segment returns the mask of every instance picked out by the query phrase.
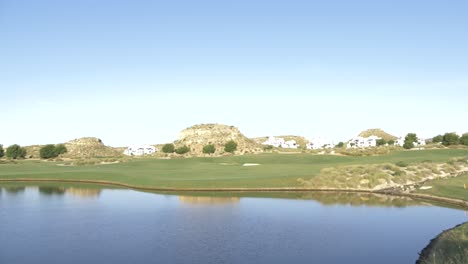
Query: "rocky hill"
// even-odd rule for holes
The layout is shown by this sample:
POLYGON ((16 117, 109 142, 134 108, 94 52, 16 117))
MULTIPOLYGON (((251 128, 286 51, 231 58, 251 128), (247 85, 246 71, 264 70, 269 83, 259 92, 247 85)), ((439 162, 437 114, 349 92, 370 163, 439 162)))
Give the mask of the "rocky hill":
POLYGON ((104 145, 101 139, 93 137, 85 137, 76 139, 66 142, 65 145, 67 149, 67 153, 63 154, 64 157, 77 158, 100 157, 109 157, 122 156, 122 153, 118 150, 114 148, 104 145))
POLYGON ((185 145, 190 147, 192 155, 202 154, 202 150, 205 145, 214 144, 216 148, 216 154, 222 154, 224 151, 224 144, 229 141, 232 140, 238 144, 237 149, 237 153, 253 153, 262 151, 261 146, 252 140, 247 138, 240 132, 237 127, 219 124, 200 124, 182 130, 179 135, 179 140, 175 141, 176 148, 177 147, 185 145))
POLYGON ((378 129, 368 129, 364 131, 361 132, 358 136, 364 137, 368 137, 373 135, 381 138, 387 141, 390 140, 394 140, 398 138, 386 132, 381 129, 377 128, 378 129))

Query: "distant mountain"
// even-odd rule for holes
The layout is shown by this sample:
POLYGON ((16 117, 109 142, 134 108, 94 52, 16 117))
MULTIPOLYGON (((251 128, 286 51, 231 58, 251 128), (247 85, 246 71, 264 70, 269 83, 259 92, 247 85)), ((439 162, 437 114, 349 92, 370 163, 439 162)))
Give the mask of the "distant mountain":
POLYGON ((368 137, 373 135, 381 138, 387 141, 389 140, 393 140, 397 139, 397 137, 386 132, 381 129, 377 128, 378 129, 368 129, 364 131, 361 132, 358 136, 364 137, 368 137))

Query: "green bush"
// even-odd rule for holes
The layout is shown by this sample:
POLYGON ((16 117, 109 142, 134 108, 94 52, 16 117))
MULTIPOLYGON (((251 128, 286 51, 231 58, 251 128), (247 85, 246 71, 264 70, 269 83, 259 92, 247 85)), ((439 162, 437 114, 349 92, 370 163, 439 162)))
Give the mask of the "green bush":
POLYGON ((418 139, 417 140, 417 135, 414 133, 408 133, 406 137, 405 138, 403 147, 406 149, 410 149, 414 147, 414 143, 416 143, 418 139))
POLYGON ((214 145, 213 144, 209 144, 209 145, 204 146, 202 152, 205 154, 210 154, 215 153, 216 149, 214 145))
POLYGON ((189 152, 190 150, 190 148, 185 145, 183 146, 178 148, 174 151, 178 154, 184 154, 189 152))
POLYGON ((3 146, 4 145, 0 144, 0 157, 1 159, 4 155, 4 151, 3 146))
POLYGON ((396 143, 395 142, 393 139, 390 139, 387 143, 388 143, 388 145, 392 146, 396 143))
POLYGON ((385 145, 387 142, 386 143, 385 139, 380 139, 376 140, 376 145, 379 146, 385 145))
POLYGON ((232 153, 237 150, 237 143, 235 141, 231 140, 226 143, 224 147, 224 151, 227 152, 232 153))
POLYGON ((168 143, 170 144, 165 144, 162 149, 163 152, 166 153, 173 153, 175 151, 175 147, 174 144, 168 143))
POLYGON ((453 145, 458 145, 459 143, 459 136, 455 133, 445 133, 443 137, 442 144, 446 146, 453 145))
POLYGON ((466 133, 461 136, 463 137, 460 137, 459 142, 460 140, 460 144, 467 146, 468 146, 468 133, 466 133))
POLYGON ((48 144, 41 148, 39 152, 40 156, 40 158, 45 159, 53 158, 58 156, 58 153, 57 155, 56 150, 55 145, 51 144, 48 144))
POLYGON ((400 167, 407 167, 408 165, 409 164, 403 161, 399 161, 394 164, 400 167))
POLYGON ((6 151, 6 156, 9 158, 16 159, 21 158, 25 158, 26 154, 26 149, 25 149, 20 146, 16 144, 9 146, 6 151))
POLYGON ((265 145, 264 147, 263 145, 263 150, 272 150, 273 148, 273 146, 271 145, 265 145))
POLYGON ((443 141, 443 137, 442 135, 438 135, 434 137, 433 136, 432 141, 434 143, 439 143, 443 141))
POLYGON ((337 148, 341 148, 345 145, 344 144, 343 142, 339 142, 336 146, 337 148))
POLYGON ((63 144, 59 144, 55 146, 55 151, 57 156, 61 154, 67 153, 68 150, 67 149, 65 145, 63 144))

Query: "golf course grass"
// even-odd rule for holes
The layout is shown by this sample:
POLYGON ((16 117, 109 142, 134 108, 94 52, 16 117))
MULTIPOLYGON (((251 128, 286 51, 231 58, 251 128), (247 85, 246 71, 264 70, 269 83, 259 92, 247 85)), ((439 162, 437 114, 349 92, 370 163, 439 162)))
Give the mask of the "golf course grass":
POLYGON ((219 157, 166 159, 140 158, 123 163, 100 165, 78 166, 61 166, 64 162, 54 162, 35 160, 26 160, 15 163, 6 163, 0 164, 0 179, 16 179, 23 178, 32 179, 85 180, 108 181, 137 186, 155 188, 276 188, 281 187, 288 188, 301 187, 298 178, 311 178, 319 174, 320 170, 324 168, 357 164, 363 165, 368 164, 395 163, 402 161, 409 163, 414 163, 426 161, 439 162, 447 162, 450 158, 468 156, 468 149, 445 149, 441 150, 397 151, 386 155, 362 157, 302 154, 266 154, 219 157), (259 165, 256 166, 242 166, 247 163, 259 165))

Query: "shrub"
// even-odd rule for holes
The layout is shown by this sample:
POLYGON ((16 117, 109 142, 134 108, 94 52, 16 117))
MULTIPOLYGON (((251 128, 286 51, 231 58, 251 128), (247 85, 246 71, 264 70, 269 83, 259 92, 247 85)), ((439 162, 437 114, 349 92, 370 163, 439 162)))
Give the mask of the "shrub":
POLYGON ((56 153, 56 149, 55 145, 51 144, 47 144, 49 145, 46 145, 40 149, 40 153, 39 153, 41 158, 43 159, 47 159, 56 157, 59 155, 56 153))
POLYGON ((405 138, 403 147, 406 149, 410 149, 414 147, 414 143, 418 141, 417 136, 415 133, 408 133, 406 137, 405 138))
POLYGON ((183 146, 178 148, 174 151, 178 154, 184 154, 189 152, 190 150, 190 148, 185 145, 183 146))
POLYGON ((263 145, 263 150, 272 150, 273 148, 273 146, 271 145, 265 145, 264 147, 263 145))
POLYGON ((16 144, 9 146, 6 151, 6 156, 9 158, 15 159, 20 158, 24 158, 26 155, 26 149, 25 149, 20 146, 16 144))
POLYGON ((463 137, 460 137, 459 142, 460 140, 460 144, 467 146, 468 146, 468 133, 466 133, 461 136, 463 137))
POLYGON ((439 143, 443 141, 443 137, 442 135, 438 135, 434 137, 433 136, 432 141, 434 143, 439 143))
POLYGON ((379 146, 385 145, 387 142, 386 143, 385 139, 379 139, 376 141, 376 145, 379 146))
POLYGON ((387 142, 389 146, 390 145, 394 145, 395 143, 396 142, 392 139, 391 139, 387 142))
POLYGON ((162 149, 163 152, 166 153, 173 153, 175 151, 175 147, 174 144, 168 143, 170 144, 165 144, 162 149))
POLYGON ((63 144, 59 144, 55 146, 55 151, 57 156, 62 154, 67 153, 68 150, 67 149, 65 145, 63 144))
POLYGON ((405 141, 403 145, 403 148, 408 149, 410 149, 414 147, 414 143, 412 142, 407 142, 405 141))
POLYGON ((210 154, 215 153, 216 149, 214 145, 213 144, 209 144, 209 145, 204 146, 202 152, 205 154, 210 154))
POLYGON ((0 157, 1 159, 4 155, 4 151, 3 146, 4 145, 0 144, 0 157))
POLYGON ((407 167, 408 165, 409 164, 403 161, 399 161, 394 164, 400 167, 407 167))
POLYGON ((341 148, 345 145, 344 144, 343 142, 339 142, 336 146, 336 147, 341 148))
POLYGON ((458 145, 459 143, 459 136, 455 133, 445 133, 442 140, 442 144, 446 146, 453 145, 458 145))
POLYGON ((227 152, 232 153, 237 150, 237 143, 235 141, 231 140, 226 143, 224 147, 224 151, 227 152))

